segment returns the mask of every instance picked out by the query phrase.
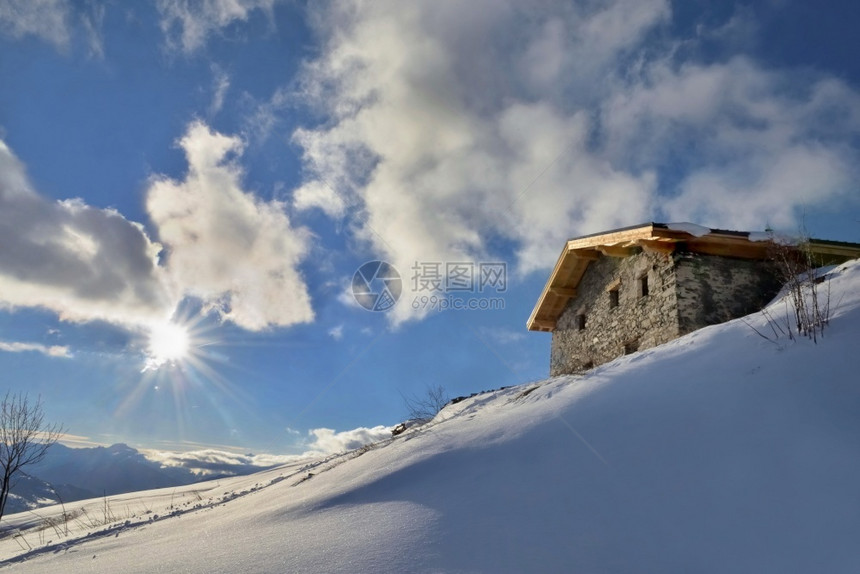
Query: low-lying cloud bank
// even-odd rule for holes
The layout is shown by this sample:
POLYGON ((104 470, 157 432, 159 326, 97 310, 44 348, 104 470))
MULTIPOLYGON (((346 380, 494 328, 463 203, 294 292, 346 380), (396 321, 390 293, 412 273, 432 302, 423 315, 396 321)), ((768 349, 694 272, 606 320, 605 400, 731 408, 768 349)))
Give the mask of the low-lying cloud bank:
POLYGON ((309 430, 304 453, 289 455, 255 454, 240 454, 214 449, 203 449, 184 452, 178 452, 148 449, 140 450, 146 457, 165 466, 180 467, 202 475, 229 474, 244 474, 264 468, 295 462, 311 458, 353 450, 391 437, 391 427, 378 426, 371 428, 362 427, 338 432, 333 429, 323 428, 309 430))
POLYGON ((142 449, 141 453, 148 459, 170 467, 181 467, 201 475, 226 475, 243 474, 264 468, 290 463, 307 457, 303 455, 271 455, 239 454, 213 449, 205 449, 178 453, 178 452, 142 449))
POLYGON ((309 435, 313 437, 305 454, 331 454, 350 450, 391 437, 391 427, 377 426, 371 428, 361 427, 351 430, 338 432, 333 429, 323 428, 309 430, 309 435))

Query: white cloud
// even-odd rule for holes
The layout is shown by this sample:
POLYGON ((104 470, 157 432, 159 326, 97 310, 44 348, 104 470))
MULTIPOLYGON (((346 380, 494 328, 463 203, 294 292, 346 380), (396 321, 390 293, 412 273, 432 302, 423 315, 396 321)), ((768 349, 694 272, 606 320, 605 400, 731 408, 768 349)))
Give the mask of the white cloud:
POLYGON ((32 35, 52 44, 59 50, 67 50, 74 36, 80 34, 86 43, 90 57, 102 59, 104 55, 103 24, 106 11, 106 7, 102 0, 85 0, 74 3, 67 0, 5 0, 0 3, 0 34, 16 39, 32 35))
POLYGON ((344 325, 340 324, 332 328, 328 331, 329 336, 331 336, 335 340, 340 341, 343 337, 344 325))
POLYGON ((307 288, 297 266, 309 251, 310 235, 307 229, 292 226, 282 203, 276 201, 264 202, 241 187, 242 172, 234 156, 241 154, 243 145, 240 139, 213 132, 202 122, 193 122, 180 142, 189 164, 189 172, 183 182, 160 178, 153 181, 147 193, 147 210, 167 251, 166 269, 176 288, 184 294, 198 298, 223 318, 251 331, 311 321, 314 317, 307 288))
POLYGON ((95 58, 104 59, 104 48, 103 27, 106 10, 106 5, 93 1, 89 1, 86 6, 86 10, 82 12, 80 17, 86 38, 90 56, 95 58))
POLYGON ((313 439, 306 454, 332 454, 360 448, 365 445, 383 440, 391 437, 391 427, 378 426, 371 428, 361 427, 346 431, 337 432, 333 429, 319 428, 310 430, 309 434, 313 439))
POLYGON ((148 449, 143 449, 139 451, 148 459, 169 467, 181 467, 203 475, 212 474, 242 474, 260 469, 288 463, 305 458, 305 455, 238 454, 214 449, 205 449, 183 452, 177 452, 148 449))
MULTIPOLYGON (((166 466, 178 466, 203 474, 223 473, 228 474, 237 474, 252 471, 257 468, 269 467, 298 461, 322 455, 334 454, 356 449, 391 437, 391 427, 378 426, 371 428, 362 427, 337 433, 334 429, 322 428, 313 429, 308 431, 309 442, 304 453, 288 455, 258 454, 241 454, 209 448, 180 452, 152 449, 144 449, 140 451, 147 458, 166 466)), ((288 434, 299 434, 295 430, 287 428, 288 434)))
POLYGON ((212 101, 209 108, 209 115, 212 116, 218 113, 223 107, 225 97, 230 85, 230 79, 226 72, 216 65, 212 65, 213 77, 213 94, 212 101))
MULTIPOLYGON (((680 50, 666 35, 671 6, 665 0, 616 0, 604 3, 472 2, 467 5, 430 1, 343 2, 310 9, 325 47, 319 58, 307 64, 301 84, 304 98, 330 119, 321 125, 295 131, 292 140, 302 148, 307 177, 292 197, 296 209, 320 208, 332 218, 350 217, 351 231, 368 249, 405 273, 415 261, 471 261, 492 258, 491 248, 500 238, 516 246, 511 268, 523 273, 552 265, 565 238, 664 217, 738 228, 790 223, 801 206, 856 194, 856 136, 860 114, 856 92, 835 79, 790 71, 769 71, 741 57, 704 65, 694 61, 696 49, 680 50)), ((396 323, 416 316, 409 305, 399 305, 389 316, 396 323)), ((738 29, 751 13, 736 13, 731 25, 738 29)), ((702 34, 709 42, 720 41, 720 34, 702 34)), ((736 48, 744 42, 724 40, 736 48)))
POLYGON ((294 192, 293 203, 297 210, 306 210, 312 208, 318 208, 331 217, 340 218, 347 214, 347 206, 343 196, 337 194, 327 182, 319 180, 308 182, 294 192))
POLYGON ((298 106, 301 100, 292 89, 285 87, 279 87, 267 101, 259 101, 246 91, 242 96, 249 109, 243 120, 245 132, 250 134, 255 140, 261 142, 266 140, 282 119, 281 112, 290 106, 298 106))
POLYGON ((67 358, 71 357, 71 353, 68 347, 64 346, 53 345, 49 346, 38 343, 32 343, 8 341, 4 341, 0 340, 0 351, 11 352, 37 352, 50 357, 63 358, 67 358))
POLYGON ((204 46, 209 35, 237 21, 247 21, 251 13, 256 10, 262 10, 270 15, 276 0, 158 0, 157 5, 161 18, 160 24, 169 47, 191 53, 204 46))
POLYGON ((97 441, 88 436, 74 435, 67 433, 63 433, 59 441, 60 443, 72 448, 86 448, 103 446, 114 444, 111 442, 97 441))
POLYGON ((115 210, 94 208, 78 200, 50 201, 39 196, 32 187, 22 165, 5 143, 0 140, 0 246, 0 307, 39 307, 55 311, 63 320, 78 321, 102 320, 125 325, 141 324, 167 316, 173 310, 174 299, 167 288, 156 258, 162 247, 150 239, 141 225, 127 220, 115 210))
MULTIPOLYGON (((329 49, 306 69, 305 95, 321 104, 334 120, 319 128, 295 131, 294 139, 303 149, 306 168, 313 175, 295 193, 296 208, 319 207, 335 218, 354 206, 362 215, 355 225, 356 236, 406 274, 415 261, 473 261, 488 257, 488 239, 501 236, 519 242, 518 265, 521 272, 545 266, 568 236, 645 218, 654 184, 652 173, 631 174, 620 171, 590 150, 591 116, 569 102, 571 96, 591 103, 600 93, 602 66, 614 61, 650 27, 666 17, 665 2, 619 2, 605 9, 549 8, 542 13, 535 6, 516 3, 454 5, 436 2, 339 4, 319 19, 329 49)), ((410 305, 398 305, 390 316, 399 322, 414 315, 410 305)))
MULTIPOLYGON (((221 318, 251 331, 313 320, 309 294, 297 266, 308 252, 309 234, 307 229, 292 227, 281 203, 262 201, 241 188, 241 170, 233 156, 242 150, 241 140, 211 132, 204 124, 194 122, 181 142, 189 163, 189 173, 182 183, 162 178, 153 180, 147 194, 147 208, 163 244, 153 241, 139 223, 129 221, 113 209, 97 209, 79 200, 49 201, 35 192, 21 163, 4 142, 0 141, 0 264, 0 308, 36 307, 55 311, 61 320, 80 322, 103 320, 136 331, 151 329, 170 318, 179 302, 188 295, 202 300, 205 310, 215 310, 221 318)), ((15 352, 29 350, 56 356, 68 356, 68 349, 27 343, 2 343, 0 350, 15 352)))
POLYGON ((69 0, 4 0, 0 5, 0 32, 16 39, 29 35, 34 35, 60 48, 68 46, 70 35, 69 29, 70 5, 69 0))
POLYGON ((671 66, 658 61, 648 70, 642 82, 616 94, 604 112, 610 144, 608 151, 616 160, 635 165, 663 165, 682 155, 683 147, 696 146, 697 156, 680 176, 677 196, 663 202, 668 219, 698 221, 714 226, 761 229, 766 222, 776 226, 794 225, 797 207, 856 195, 856 182, 860 173, 856 160, 856 135, 860 129, 860 96, 838 80, 814 76, 802 78, 802 84, 786 75, 767 71, 747 59, 737 57, 724 64, 671 66))

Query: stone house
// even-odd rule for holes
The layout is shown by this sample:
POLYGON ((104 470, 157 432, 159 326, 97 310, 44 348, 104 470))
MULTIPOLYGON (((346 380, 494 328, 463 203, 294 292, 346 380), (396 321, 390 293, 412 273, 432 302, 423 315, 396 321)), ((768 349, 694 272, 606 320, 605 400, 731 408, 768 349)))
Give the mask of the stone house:
MULTIPOLYGON (((703 327, 746 315, 762 308, 782 286, 770 258, 773 246, 767 234, 711 229, 691 224, 650 223, 572 239, 567 242, 527 323, 528 330, 552 332, 550 376, 580 372, 609 361, 621 355, 656 346, 703 327)), ((811 239, 808 249, 824 264, 840 263, 860 256, 860 244, 811 239)))

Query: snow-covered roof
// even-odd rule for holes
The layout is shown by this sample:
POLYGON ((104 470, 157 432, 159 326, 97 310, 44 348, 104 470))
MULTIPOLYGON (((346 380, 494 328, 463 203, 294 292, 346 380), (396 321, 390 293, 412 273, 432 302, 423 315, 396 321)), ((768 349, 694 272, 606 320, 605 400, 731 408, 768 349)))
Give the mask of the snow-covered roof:
MULTIPOLYGON (((760 232, 734 231, 708 228, 692 223, 650 223, 573 238, 567 242, 527 322, 527 329, 534 331, 553 331, 557 320, 569 300, 577 296, 577 288, 590 262, 603 256, 624 257, 634 254, 640 249, 662 253, 673 253, 681 242, 685 251, 705 254, 748 259, 767 259, 771 234, 760 232)), ((813 239, 805 242, 813 253, 827 258, 829 263, 841 262, 860 257, 860 244, 813 239)))

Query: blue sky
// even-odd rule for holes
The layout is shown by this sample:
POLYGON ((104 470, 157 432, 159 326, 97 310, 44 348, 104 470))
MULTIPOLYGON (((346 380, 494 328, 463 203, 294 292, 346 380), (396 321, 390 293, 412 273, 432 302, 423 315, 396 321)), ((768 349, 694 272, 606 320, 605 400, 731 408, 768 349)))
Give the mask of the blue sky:
MULTIPOLYGON (((713 228, 797 230, 802 223, 815 237, 860 242, 860 72, 854 3, 778 1, 731 3, 608 0, 604 2, 375 2, 305 3, 273 0, 232 0, 135 2, 1 0, 0 15, 0 366, 6 388, 41 394, 49 418, 63 422, 78 442, 189 450, 203 446, 269 453, 296 453, 404 419, 403 398, 440 383, 453 396, 544 378, 548 372, 549 335, 525 332, 525 321, 566 238, 646 221, 693 221, 713 228), (353 275, 363 262, 386 260, 401 274, 402 293, 396 306, 380 313, 364 310, 352 295, 353 275), (481 307, 475 310, 431 309, 440 300, 481 307), (501 270, 505 282, 480 282, 482 270, 501 270), (433 282, 434 269, 450 284, 433 282)), ((377 279, 369 284, 374 293, 392 284, 377 279)))

